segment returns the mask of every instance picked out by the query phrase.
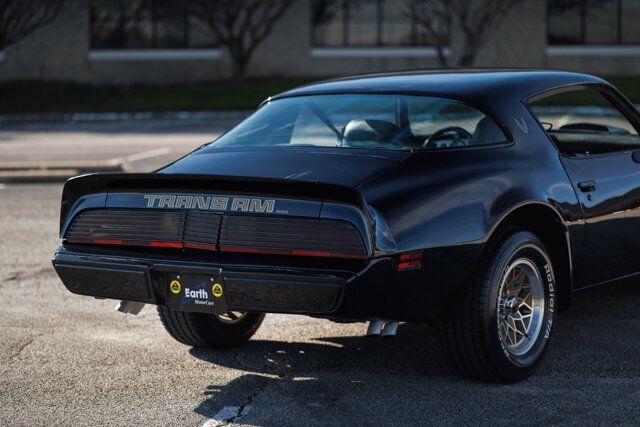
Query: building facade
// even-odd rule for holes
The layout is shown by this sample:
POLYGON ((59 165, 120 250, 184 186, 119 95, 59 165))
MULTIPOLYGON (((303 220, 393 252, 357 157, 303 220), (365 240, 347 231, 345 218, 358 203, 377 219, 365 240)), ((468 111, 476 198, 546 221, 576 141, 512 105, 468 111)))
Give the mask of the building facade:
MULTIPOLYGON (((68 0, 54 21, 16 44, 0 52, 0 80, 49 80, 72 81, 96 84, 167 84, 215 80, 231 77, 233 69, 229 54, 217 41, 215 35, 188 9, 189 0, 68 0)), ((420 25, 407 15, 400 0, 298 0, 275 25, 271 33, 258 48, 251 59, 247 71, 248 77, 287 76, 328 76, 390 70, 439 67, 436 43, 420 25)), ((474 64, 479 67, 521 67, 567 69, 605 75, 640 74, 640 26, 634 22, 640 15, 640 0, 524 0, 494 25, 474 64)), ((453 21, 448 31, 444 52, 452 64, 461 50, 460 32, 453 21)))

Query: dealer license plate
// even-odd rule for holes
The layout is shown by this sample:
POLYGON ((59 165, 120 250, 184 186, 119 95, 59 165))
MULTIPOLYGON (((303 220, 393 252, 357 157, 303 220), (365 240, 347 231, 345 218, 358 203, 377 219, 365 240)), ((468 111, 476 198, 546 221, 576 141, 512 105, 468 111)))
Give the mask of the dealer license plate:
POLYGON ((186 274, 178 273, 168 273, 164 275, 167 288, 167 305, 173 309, 184 311, 223 314, 227 313, 227 306, 224 294, 224 286, 221 279, 218 275, 186 274))

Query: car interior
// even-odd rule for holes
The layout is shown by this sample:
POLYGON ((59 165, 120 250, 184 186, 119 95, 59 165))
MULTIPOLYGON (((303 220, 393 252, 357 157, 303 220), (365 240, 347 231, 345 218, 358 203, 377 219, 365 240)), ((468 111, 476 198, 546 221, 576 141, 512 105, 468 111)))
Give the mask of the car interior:
MULTIPOLYGON (((399 98, 397 104, 395 122, 377 119, 352 119, 339 129, 338 129, 312 100, 308 101, 307 106, 328 127, 336 134, 339 146, 356 148, 397 147, 416 149, 432 149, 462 147, 491 144, 506 141, 505 135, 499 126, 489 117, 482 115, 470 132, 461 125, 444 125, 428 134, 422 134, 415 131, 412 125, 412 118, 406 100, 399 98)), ((456 123, 452 119, 449 124, 456 123)))
POLYGON ((378 148, 404 150, 422 150, 445 149, 503 143, 507 141, 507 137, 498 124, 480 111, 461 102, 450 99, 415 96, 391 95, 323 95, 281 99, 267 105, 212 144, 211 148, 235 145, 258 146, 312 146, 362 148, 378 148))
POLYGON ((551 95, 530 104, 531 109, 555 145, 562 154, 577 157, 640 149, 640 137, 634 126, 624 114, 597 89, 582 89, 578 90, 551 95))
POLYGON ((581 129, 562 127, 556 130, 552 130, 548 131, 551 138, 561 152, 566 155, 577 156, 593 154, 601 154, 616 151, 636 150, 640 148, 640 138, 627 132, 623 134, 618 132, 612 132, 605 127, 601 130, 590 130, 595 125, 586 123, 585 128, 581 129))

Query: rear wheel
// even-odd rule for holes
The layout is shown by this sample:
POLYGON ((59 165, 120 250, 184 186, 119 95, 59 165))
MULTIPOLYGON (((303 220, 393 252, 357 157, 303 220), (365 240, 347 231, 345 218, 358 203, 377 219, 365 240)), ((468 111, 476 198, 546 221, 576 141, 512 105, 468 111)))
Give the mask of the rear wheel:
POLYGON ((445 348, 456 368, 464 375, 471 378, 497 382, 514 382, 530 376, 540 363, 551 334, 556 303, 553 267, 547 251, 538 237, 527 231, 512 231, 495 240, 488 249, 476 281, 466 284, 460 295, 451 318, 445 325, 443 336, 445 348))
POLYGON ((240 346, 249 340, 259 327, 264 318, 264 313, 242 312, 233 311, 222 315, 218 315, 177 311, 164 306, 157 306, 158 312, 165 328, 173 338, 182 343, 193 347, 212 348, 228 348, 240 346))

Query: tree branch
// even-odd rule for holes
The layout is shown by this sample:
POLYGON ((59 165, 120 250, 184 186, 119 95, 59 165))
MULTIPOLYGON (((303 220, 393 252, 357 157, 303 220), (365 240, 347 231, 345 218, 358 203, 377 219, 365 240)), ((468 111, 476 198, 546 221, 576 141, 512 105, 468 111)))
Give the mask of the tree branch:
POLYGON ((0 50, 5 48, 22 40, 37 30, 53 21, 57 16, 65 0, 0 0, 0 50))
POLYGON ((218 38, 218 42, 228 50, 234 63, 235 79, 244 77, 246 66, 257 47, 268 37, 277 21, 278 22, 296 0, 195 0, 193 6, 195 12, 218 38))
MULTIPOLYGON (((495 25, 505 17, 507 13, 525 0, 405 0, 405 13, 412 17, 436 40, 444 40, 442 26, 448 31, 456 23, 463 36, 461 51, 456 65, 463 66, 473 65, 478 52, 485 42, 488 35, 495 25)), ((446 62, 440 59, 441 64, 445 66, 446 62)))

